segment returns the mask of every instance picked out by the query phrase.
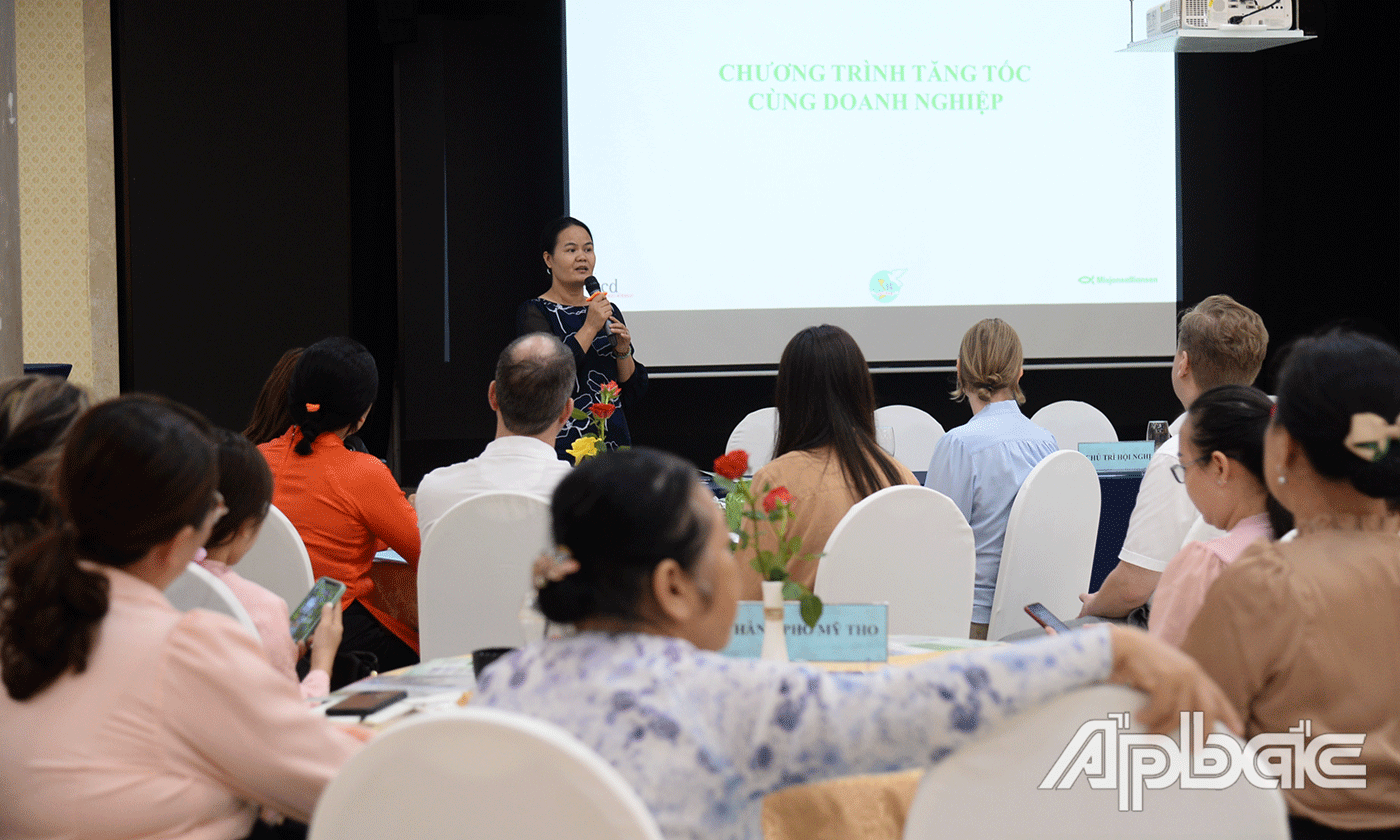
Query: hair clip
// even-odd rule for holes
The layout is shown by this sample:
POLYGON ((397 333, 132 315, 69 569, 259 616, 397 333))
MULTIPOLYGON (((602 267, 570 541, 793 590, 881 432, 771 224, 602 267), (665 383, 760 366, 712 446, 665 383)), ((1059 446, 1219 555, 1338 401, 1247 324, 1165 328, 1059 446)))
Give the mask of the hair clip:
POLYGON ((319 411, 321 407, 319 403, 305 403, 305 408, 308 413, 314 413, 319 411))
POLYGON ((541 554, 533 566, 533 585, 536 590, 542 589, 550 583, 560 581, 569 575, 579 570, 580 566, 566 546, 559 545, 551 552, 541 554))
POLYGON ((1372 462, 1380 461, 1388 454, 1391 440, 1400 440, 1400 417, 1394 425, 1386 422, 1380 415, 1370 412, 1361 412, 1352 415, 1350 430, 1344 441, 1346 448, 1359 457, 1372 462))

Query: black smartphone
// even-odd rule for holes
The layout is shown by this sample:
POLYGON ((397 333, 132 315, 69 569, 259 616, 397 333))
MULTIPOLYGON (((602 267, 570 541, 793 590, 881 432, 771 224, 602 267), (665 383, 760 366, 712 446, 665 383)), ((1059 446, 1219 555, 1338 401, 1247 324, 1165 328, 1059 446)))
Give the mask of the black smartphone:
POLYGON ((346 589, 345 584, 328 577, 320 577, 310 591, 290 615, 290 629, 292 637, 298 644, 311 636, 321 620, 322 607, 326 604, 336 602, 342 598, 346 589))
POLYGON ((325 715, 347 716, 351 715, 363 717, 383 709, 407 697, 407 693, 401 690, 396 691, 384 691, 362 692, 352 695, 325 709, 325 715))
POLYGON ((1070 628, 1065 624, 1040 602, 1036 602, 1026 606, 1025 611, 1042 627, 1053 629, 1058 633, 1070 633, 1070 628))

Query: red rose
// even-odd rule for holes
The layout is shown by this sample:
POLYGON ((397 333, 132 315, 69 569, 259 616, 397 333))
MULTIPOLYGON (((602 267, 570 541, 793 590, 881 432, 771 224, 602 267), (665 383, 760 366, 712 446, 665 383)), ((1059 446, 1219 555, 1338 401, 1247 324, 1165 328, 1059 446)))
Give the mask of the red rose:
POLYGON ((609 402, 614 401, 620 396, 620 388, 616 381, 611 380, 600 387, 600 397, 609 402))
POLYGON ((596 418, 604 420, 608 419, 616 409, 615 405, 604 403, 594 403, 589 406, 589 410, 596 418))
POLYGON ((779 505, 787 506, 791 503, 792 499, 790 492, 784 486, 780 486, 769 492, 763 499, 762 504, 765 514, 772 514, 779 505))
POLYGON ((745 450, 736 449, 714 460, 714 471, 725 478, 734 481, 741 480, 748 467, 748 456, 745 450))

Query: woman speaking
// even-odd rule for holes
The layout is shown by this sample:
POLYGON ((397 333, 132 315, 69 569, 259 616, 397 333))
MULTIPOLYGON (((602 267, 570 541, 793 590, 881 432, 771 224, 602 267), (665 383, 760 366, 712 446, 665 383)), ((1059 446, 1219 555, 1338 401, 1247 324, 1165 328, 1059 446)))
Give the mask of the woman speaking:
MULTIPOLYGON (((615 402, 617 407, 607 421, 606 443, 609 449, 632 444, 625 406, 643 398, 647 385, 646 367, 635 361, 631 334, 621 313, 601 293, 589 293, 584 286, 593 275, 595 258, 591 233, 584 223, 567 215, 551 223, 543 233, 541 245, 546 268, 552 283, 545 293, 520 305, 517 316, 517 335, 543 331, 556 335, 573 352, 578 371, 573 399, 577 409, 586 410, 589 404, 601 402, 601 389, 611 381, 619 384, 622 394, 615 402)), ((562 428, 556 441, 556 449, 562 456, 577 439, 588 433, 590 422, 573 418, 562 428)))

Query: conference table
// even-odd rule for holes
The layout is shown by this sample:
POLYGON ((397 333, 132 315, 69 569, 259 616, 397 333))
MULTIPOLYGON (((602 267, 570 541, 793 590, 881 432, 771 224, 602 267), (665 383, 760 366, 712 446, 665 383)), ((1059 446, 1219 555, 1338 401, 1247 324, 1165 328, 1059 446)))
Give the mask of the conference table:
MULTIPOLYGON (((905 818, 924 771, 918 769, 895 773, 847 777, 788 788, 768 796, 764 802, 762 820, 765 840, 900 840, 905 818)), ((476 685, 470 655, 437 659, 362 680, 338 691, 316 704, 320 711, 351 694, 362 691, 401 690, 409 695, 398 703, 366 717, 360 722, 371 730, 382 731, 409 717, 468 706, 476 685)), ((999 644, 961 639, 897 636, 890 639, 890 655, 887 662, 808 662, 830 672, 869 672, 888 667, 910 667, 955 650, 999 644)))

